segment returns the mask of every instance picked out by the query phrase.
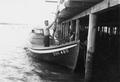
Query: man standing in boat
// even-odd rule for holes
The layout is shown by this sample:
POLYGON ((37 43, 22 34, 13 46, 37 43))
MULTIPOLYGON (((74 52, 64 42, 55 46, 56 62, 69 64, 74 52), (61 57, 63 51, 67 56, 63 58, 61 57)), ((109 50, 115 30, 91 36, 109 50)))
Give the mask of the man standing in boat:
POLYGON ((43 30, 44 30, 44 45, 45 47, 49 47, 50 43, 50 30, 49 30, 55 22, 55 20, 50 26, 48 20, 45 20, 44 22, 45 26, 43 30))

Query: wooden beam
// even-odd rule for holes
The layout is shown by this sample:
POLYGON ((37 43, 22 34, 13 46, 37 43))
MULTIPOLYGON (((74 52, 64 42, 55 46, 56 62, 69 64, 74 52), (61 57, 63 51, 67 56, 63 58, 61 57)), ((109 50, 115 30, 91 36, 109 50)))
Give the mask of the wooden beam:
POLYGON ((116 4, 120 4, 120 0, 109 0, 109 5, 111 6, 115 6, 116 4))
POLYGON ((74 20, 88 15, 91 13, 97 13, 98 12, 106 9, 117 5, 120 5, 120 0, 105 0, 101 2, 94 6, 93 6, 90 8, 84 11, 70 19, 68 20, 74 20))
POLYGON ((92 69, 93 59, 95 51, 95 44, 96 30, 97 17, 98 16, 94 14, 90 14, 89 17, 89 26, 88 35, 87 44, 87 48, 86 61, 85 74, 85 79, 86 81, 84 82, 91 82, 90 79, 91 81, 92 73, 92 69))
POLYGON ((91 9, 91 13, 95 13, 108 8, 109 6, 109 0, 104 0, 103 2, 99 3, 99 4, 92 7, 91 9))

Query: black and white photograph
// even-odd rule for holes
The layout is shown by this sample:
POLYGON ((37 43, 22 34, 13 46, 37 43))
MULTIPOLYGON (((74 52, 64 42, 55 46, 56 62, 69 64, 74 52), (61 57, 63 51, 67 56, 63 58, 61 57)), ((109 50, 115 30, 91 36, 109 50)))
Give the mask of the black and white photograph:
POLYGON ((0 0, 0 82, 120 82, 120 0, 0 0))

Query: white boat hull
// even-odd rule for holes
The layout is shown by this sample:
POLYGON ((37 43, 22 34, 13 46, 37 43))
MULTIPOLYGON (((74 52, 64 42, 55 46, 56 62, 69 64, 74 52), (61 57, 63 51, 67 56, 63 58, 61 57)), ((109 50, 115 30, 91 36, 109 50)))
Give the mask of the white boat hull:
POLYGON ((45 47, 40 47, 36 46, 38 47, 33 46, 35 47, 30 47, 28 48, 30 52, 31 52, 38 57, 39 57, 40 60, 43 60, 55 63, 61 65, 62 65, 71 69, 74 70, 77 62, 78 55, 79 51, 78 53, 79 49, 79 41, 77 42, 73 42, 66 44, 61 45, 59 46, 45 47))

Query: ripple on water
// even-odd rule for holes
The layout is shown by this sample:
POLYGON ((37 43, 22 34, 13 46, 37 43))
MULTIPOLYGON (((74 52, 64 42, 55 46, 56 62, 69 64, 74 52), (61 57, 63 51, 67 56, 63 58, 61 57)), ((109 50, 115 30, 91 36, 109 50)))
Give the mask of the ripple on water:
POLYGON ((41 78, 38 76, 32 71, 34 68, 35 67, 31 66, 31 63, 28 56, 26 55, 26 51, 24 49, 26 40, 25 40, 28 35, 29 34, 27 30, 29 29, 17 28, 17 26, 7 26, 2 25, 2 27, 0 24, 0 39, 1 37, 0 46, 0 82, 43 82, 39 79, 41 78), (14 27, 14 29, 12 28, 14 27))
POLYGON ((18 27, 13 25, 9 26, 1 26, 0 24, 0 39, 1 37, 0 46, 0 82, 81 82, 80 78, 78 76, 59 66, 50 64, 48 63, 42 62, 38 62, 34 61, 34 58, 30 56, 31 53, 25 51, 24 49, 26 42, 26 40, 29 34, 28 28, 18 28, 18 27))

